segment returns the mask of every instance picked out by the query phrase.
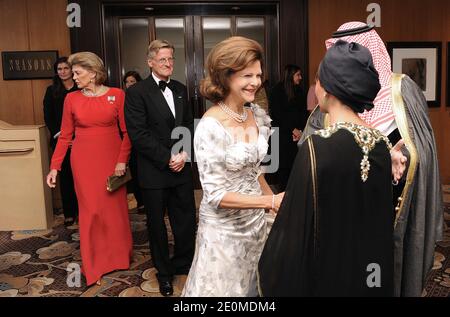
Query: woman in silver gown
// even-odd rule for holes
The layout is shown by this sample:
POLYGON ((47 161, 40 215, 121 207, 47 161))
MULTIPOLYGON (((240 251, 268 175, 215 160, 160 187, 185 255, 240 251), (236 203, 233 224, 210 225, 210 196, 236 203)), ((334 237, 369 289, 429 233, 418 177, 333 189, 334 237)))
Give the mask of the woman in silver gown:
POLYGON ((195 256, 182 295, 187 296, 257 296, 256 272, 258 261, 267 236, 267 228, 264 209, 276 211, 284 194, 274 195, 265 180, 260 164, 267 152, 270 133, 270 119, 259 106, 251 103, 261 83, 262 73, 262 48, 257 42, 241 37, 232 37, 217 44, 208 55, 206 68, 208 75, 201 84, 201 93, 215 104, 205 114, 198 125, 194 138, 194 146, 203 193, 203 197, 200 207, 195 256))

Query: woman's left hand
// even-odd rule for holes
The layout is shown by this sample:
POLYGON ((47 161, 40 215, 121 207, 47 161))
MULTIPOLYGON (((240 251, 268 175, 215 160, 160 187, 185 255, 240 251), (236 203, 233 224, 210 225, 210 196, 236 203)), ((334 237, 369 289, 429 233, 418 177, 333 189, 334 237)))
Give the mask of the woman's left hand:
POLYGON ((125 174, 126 170, 126 163, 117 163, 115 169, 115 175, 117 176, 121 176, 125 174))

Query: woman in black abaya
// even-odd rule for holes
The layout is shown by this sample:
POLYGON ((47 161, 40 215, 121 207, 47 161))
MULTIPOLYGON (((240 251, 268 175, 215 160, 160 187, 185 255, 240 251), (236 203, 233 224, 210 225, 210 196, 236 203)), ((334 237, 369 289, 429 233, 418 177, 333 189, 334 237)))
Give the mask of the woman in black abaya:
POLYGON ((391 174, 390 143, 379 131, 368 126, 357 114, 372 108, 374 99, 380 89, 378 74, 374 68, 370 52, 360 44, 338 41, 326 54, 319 68, 319 78, 316 84, 316 93, 321 110, 330 116, 330 127, 310 136, 299 149, 280 209, 267 241, 259 263, 259 284, 261 296, 392 296, 393 286, 393 227, 391 174))

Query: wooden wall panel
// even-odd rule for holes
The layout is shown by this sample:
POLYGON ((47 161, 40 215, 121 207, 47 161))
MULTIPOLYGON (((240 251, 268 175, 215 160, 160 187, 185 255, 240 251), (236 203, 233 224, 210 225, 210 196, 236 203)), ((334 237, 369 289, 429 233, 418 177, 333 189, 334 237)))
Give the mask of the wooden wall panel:
POLYGON ((309 73, 310 83, 313 83, 318 66, 326 51, 325 44, 325 40, 329 38, 334 31, 344 22, 341 21, 358 21, 364 18, 366 6, 365 1, 351 0, 309 0, 309 24, 308 28, 309 34, 309 73))
MULTIPOLYGON (((0 0, 0 51, 41 50, 58 50, 60 55, 66 55, 70 53, 70 42, 69 31, 66 25, 66 13, 67 0, 0 0)), ((4 81, 2 76, 0 82, 0 119, 13 124, 40 124, 44 123, 42 100, 46 88, 52 80, 20 80, 4 81)))
MULTIPOLYGON (((27 5, 29 29, 30 50, 48 50, 59 49, 59 56, 67 56, 70 52, 70 40, 69 29, 66 25, 66 19, 67 15, 66 10, 67 2, 59 0, 27 0, 27 5), (51 16, 51 21, 47 18, 51 16), (47 24, 42 22, 47 20, 47 24)), ((44 124, 43 107, 42 102, 47 86, 51 84, 52 80, 32 80, 34 119, 35 124, 44 124)))
MULTIPOLYGON (((441 139, 440 144, 442 144, 441 149, 441 153, 443 153, 440 164, 441 164, 441 169, 443 176, 443 180, 446 184, 450 184, 450 104, 446 104, 446 108, 442 107, 439 116, 441 123, 441 139)), ((450 68, 448 64, 450 60, 447 60, 447 42, 450 42, 450 1, 443 0, 439 7, 441 8, 443 16, 442 32, 444 41, 443 46, 442 59, 443 57, 443 69, 444 71, 442 75, 443 80, 442 89, 442 98, 444 105, 447 98, 447 94, 450 94, 450 91, 446 91, 447 83, 450 79, 447 75, 446 70, 450 68)))
MULTIPOLYGON (((30 80, 20 80, 4 81, 1 75, 0 82, 0 119, 13 124, 34 124, 33 109, 32 86, 30 80)), ((2 0, 0 3, 0 51, 29 50, 28 26, 26 6, 26 0, 2 0)), ((2 67, 0 64, 0 70, 2 75, 2 67)))
POLYGON ((430 117, 435 135, 438 149, 438 155, 443 183, 450 183, 450 130, 450 105, 446 105, 446 71, 447 67, 446 54, 446 44, 450 39, 450 1, 444 0, 379 0, 375 1, 367 0, 311 0, 309 4, 309 73, 312 81, 320 61, 325 53, 324 41, 343 23, 351 21, 360 21, 365 22, 369 13, 365 10, 369 3, 375 2, 381 5, 381 27, 376 29, 385 42, 394 41, 442 41, 441 108, 430 108, 430 117))

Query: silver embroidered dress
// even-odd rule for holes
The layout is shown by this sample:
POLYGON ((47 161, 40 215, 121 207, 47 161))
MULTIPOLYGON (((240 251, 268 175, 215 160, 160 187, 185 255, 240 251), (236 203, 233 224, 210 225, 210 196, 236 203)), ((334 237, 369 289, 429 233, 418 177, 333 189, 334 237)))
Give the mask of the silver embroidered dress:
POLYGON ((264 209, 223 209, 218 206, 226 192, 232 192, 251 195, 262 195, 258 178, 261 173, 261 168, 260 164, 267 152, 270 133, 270 119, 259 106, 252 104, 251 107, 259 132, 256 143, 235 142, 219 121, 211 117, 204 117, 199 123, 194 136, 194 144, 200 179, 203 190, 203 197, 199 211, 199 220, 194 260, 181 296, 257 296, 256 274, 257 266, 266 238, 266 222, 264 209))

